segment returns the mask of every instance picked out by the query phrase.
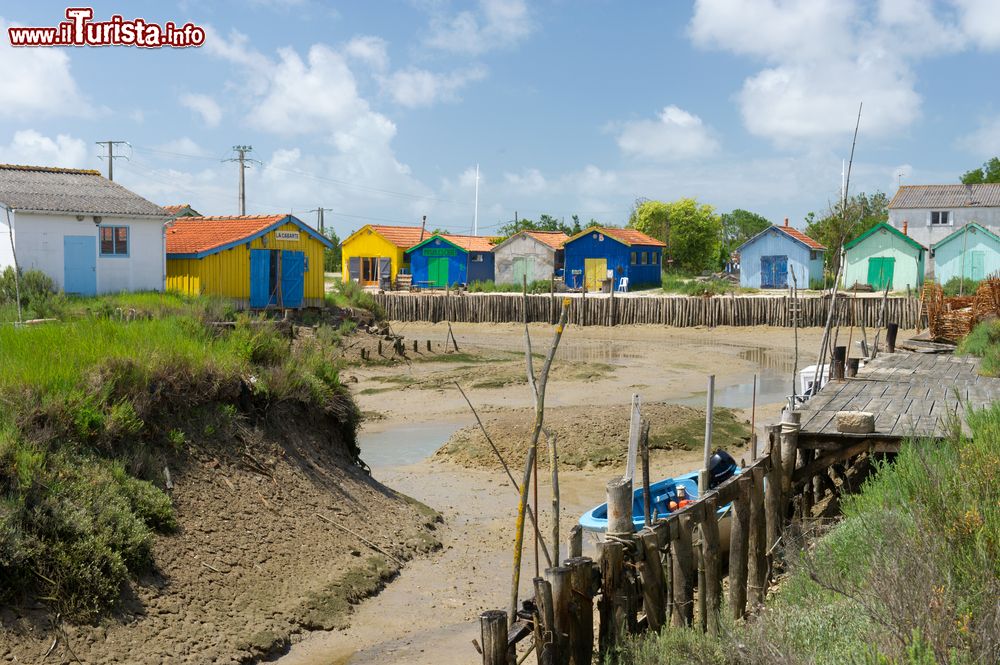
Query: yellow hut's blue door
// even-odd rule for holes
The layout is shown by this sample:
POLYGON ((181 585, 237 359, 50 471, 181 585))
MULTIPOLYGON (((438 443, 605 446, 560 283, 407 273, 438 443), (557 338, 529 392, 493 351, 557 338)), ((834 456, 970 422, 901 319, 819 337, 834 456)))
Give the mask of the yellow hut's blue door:
POLYGON ((286 308, 300 308, 303 303, 305 255, 303 251, 283 250, 281 254, 281 262, 282 306, 286 308))
POLYGON ((250 250, 250 308, 262 309, 271 304, 275 304, 274 291, 271 287, 272 283, 272 252, 268 250, 250 250))

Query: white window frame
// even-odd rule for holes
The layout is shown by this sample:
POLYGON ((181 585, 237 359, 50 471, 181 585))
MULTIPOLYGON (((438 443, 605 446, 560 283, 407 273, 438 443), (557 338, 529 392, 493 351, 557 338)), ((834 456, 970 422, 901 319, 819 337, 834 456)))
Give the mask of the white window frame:
POLYGON ((928 226, 935 227, 948 227, 953 226, 954 218, 951 210, 931 210, 928 215, 928 226), (935 223, 933 220, 935 215, 939 216, 943 214, 947 216, 947 222, 943 223, 939 222, 935 223))

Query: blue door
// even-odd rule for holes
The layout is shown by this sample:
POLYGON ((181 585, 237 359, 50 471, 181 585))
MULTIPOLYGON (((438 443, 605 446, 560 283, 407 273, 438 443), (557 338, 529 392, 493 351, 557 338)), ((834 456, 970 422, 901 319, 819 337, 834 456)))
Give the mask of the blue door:
POLYGON ((96 238, 92 236, 64 236, 64 269, 63 290, 67 293, 93 297, 97 293, 96 254, 96 238))
POLYGON ((270 250, 250 250, 250 308, 263 309, 274 302, 274 291, 271 287, 272 283, 271 257, 272 253, 270 250))
POLYGON ((787 288, 788 282, 788 262, 787 255, 780 255, 776 256, 761 256, 761 288, 787 288))
POLYGON ((299 308, 303 305, 305 256, 303 251, 281 250, 281 283, 282 305, 286 308, 299 308))

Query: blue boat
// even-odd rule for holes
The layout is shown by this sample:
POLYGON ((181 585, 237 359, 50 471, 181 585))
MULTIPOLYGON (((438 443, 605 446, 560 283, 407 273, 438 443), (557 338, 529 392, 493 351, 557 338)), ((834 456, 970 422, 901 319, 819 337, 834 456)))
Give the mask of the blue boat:
MULTIPOLYGON (((668 516, 671 511, 669 507, 670 502, 677 500, 677 486, 683 486, 689 499, 693 501, 699 499, 698 482, 698 470, 683 475, 658 481, 650 485, 651 514, 661 518, 668 516)), ((584 530, 596 533, 604 533, 607 528, 607 504, 603 503, 584 513, 578 522, 584 530)), ((645 526, 643 490, 641 486, 634 490, 632 511, 633 523, 637 530, 645 526)), ((728 514, 731 508, 731 503, 717 509, 720 523, 720 534, 723 538, 723 542, 728 543, 728 531, 729 525, 728 514)), ((741 469, 735 465, 728 470, 727 478, 740 473, 741 469)))

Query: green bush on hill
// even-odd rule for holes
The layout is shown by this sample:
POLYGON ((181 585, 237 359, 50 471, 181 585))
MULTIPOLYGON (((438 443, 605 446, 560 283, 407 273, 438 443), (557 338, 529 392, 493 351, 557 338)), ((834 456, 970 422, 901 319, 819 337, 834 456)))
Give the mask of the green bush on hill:
POLYGON ((979 281, 968 278, 964 278, 956 276, 948 280, 942 287, 944 295, 951 297, 960 295, 971 296, 975 294, 979 286, 979 281))
POLYGON ((355 433, 360 416, 340 384, 337 366, 323 336, 294 344, 268 323, 241 315, 230 330, 204 325, 228 313, 218 301, 159 294, 142 294, 72 302, 76 317, 62 323, 24 327, 0 326, 0 493, 0 602, 17 602, 25 594, 42 600, 54 610, 76 620, 92 620, 111 607, 128 580, 150 567, 152 535, 177 527, 170 499, 160 488, 164 461, 185 453, 189 436, 182 429, 194 418, 213 433, 231 428, 240 408, 252 415, 290 402, 337 415, 348 450, 357 456, 355 433))
MULTIPOLYGON (((522 293, 524 289, 524 284, 510 284, 496 283, 492 281, 474 281, 468 285, 468 292, 473 293, 522 293)), ((550 281, 546 280, 535 280, 527 283, 527 293, 532 294, 546 294, 550 293, 551 285, 550 281)))
POLYGON ((326 305, 337 307, 352 307, 369 311, 376 319, 381 320, 385 318, 385 313, 372 294, 366 291, 356 282, 348 279, 335 284, 333 291, 326 294, 326 305))

